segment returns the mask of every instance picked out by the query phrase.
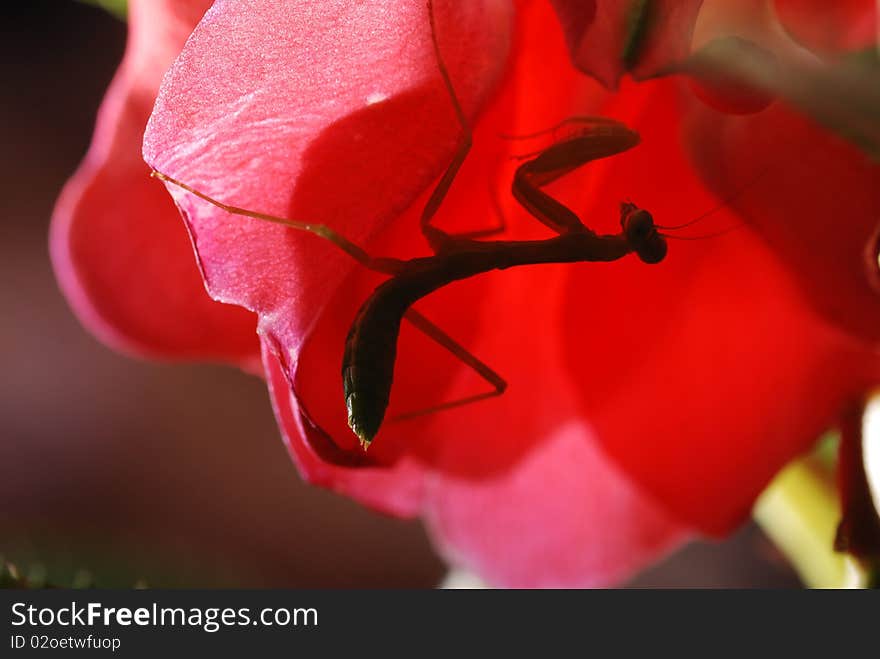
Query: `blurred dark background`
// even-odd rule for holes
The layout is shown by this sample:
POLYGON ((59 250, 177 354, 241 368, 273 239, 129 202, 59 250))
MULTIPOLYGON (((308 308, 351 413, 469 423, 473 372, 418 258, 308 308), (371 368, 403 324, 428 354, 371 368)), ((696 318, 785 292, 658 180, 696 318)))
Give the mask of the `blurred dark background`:
MULTIPOLYGON (((301 483, 279 438, 262 381, 230 368, 210 365, 167 365, 130 360, 105 348, 79 326, 56 287, 47 252, 48 223, 58 191, 84 155, 90 139, 95 113, 125 46, 125 24, 101 10, 74 0, 30 0, 3 3, 3 37, 0 41, 2 159, 0 163, 0 443, 0 555, 28 570, 45 571, 55 583, 69 583, 78 571, 87 570, 96 585, 304 587, 432 587, 446 572, 418 525, 376 515, 347 500, 301 483)), ((721 545, 696 544, 634 580, 634 586, 797 587, 797 579, 758 530, 751 526, 721 545)))

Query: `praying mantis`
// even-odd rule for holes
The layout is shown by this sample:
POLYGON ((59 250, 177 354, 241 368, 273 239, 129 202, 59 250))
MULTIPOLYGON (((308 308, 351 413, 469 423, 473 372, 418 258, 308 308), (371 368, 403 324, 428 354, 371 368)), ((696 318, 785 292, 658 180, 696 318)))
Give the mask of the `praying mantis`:
POLYGON ((431 224, 472 146, 472 131, 458 98, 440 50, 432 0, 427 5, 433 49, 442 79, 461 129, 460 142, 454 156, 425 205, 420 218, 420 229, 434 254, 430 256, 405 259, 376 257, 329 227, 260 213, 221 202, 155 169, 151 174, 231 214, 271 222, 318 236, 334 244, 366 268, 389 276, 360 307, 346 337, 342 366, 343 390, 349 425, 366 451, 384 422, 391 392, 398 339, 403 319, 456 356, 492 386, 489 391, 402 415, 396 418, 409 418, 502 395, 508 386, 506 380, 412 307, 416 302, 447 284, 498 269, 538 264, 617 261, 633 253, 646 264, 659 264, 667 254, 667 236, 658 230, 678 228, 656 226, 650 213, 630 202, 620 204, 620 233, 600 236, 585 225, 577 215, 541 188, 592 161, 624 152, 640 143, 638 134, 619 121, 601 117, 572 117, 561 123, 575 125, 578 129, 545 149, 526 158, 517 168, 512 182, 512 195, 528 212, 557 235, 543 240, 483 240, 490 232, 453 235, 431 224))

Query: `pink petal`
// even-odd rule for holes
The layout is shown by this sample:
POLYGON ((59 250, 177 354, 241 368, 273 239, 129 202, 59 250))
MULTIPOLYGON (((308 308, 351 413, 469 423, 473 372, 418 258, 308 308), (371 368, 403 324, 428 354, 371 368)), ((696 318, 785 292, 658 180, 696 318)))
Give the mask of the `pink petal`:
POLYGON ((584 427, 576 424, 561 427, 517 468, 493 479, 474 481, 445 476, 432 482, 426 520, 434 538, 452 564, 464 566, 494 586, 521 588, 560 588, 614 586, 686 540, 688 531, 672 520, 664 510, 640 493, 628 478, 614 466, 598 448, 595 437, 584 427))
POLYGON ((211 1, 205 0, 186 2, 135 0, 130 5, 131 32, 126 55, 101 108, 93 141, 86 159, 64 189, 54 213, 51 235, 51 253, 59 282, 82 322, 101 338, 118 349, 159 357, 227 359, 246 362, 255 356, 254 318, 242 310, 217 304, 207 296, 193 258, 192 246, 176 211, 141 160, 139 146, 161 75, 178 53, 187 35, 211 1))

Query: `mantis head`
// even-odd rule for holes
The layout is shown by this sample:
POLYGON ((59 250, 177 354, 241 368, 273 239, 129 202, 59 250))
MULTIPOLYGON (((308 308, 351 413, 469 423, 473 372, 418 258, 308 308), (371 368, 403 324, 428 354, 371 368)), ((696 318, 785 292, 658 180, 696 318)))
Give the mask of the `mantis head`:
POLYGON ((650 264, 658 263, 665 258, 667 251, 667 243, 665 237, 658 232, 652 216, 648 211, 639 208, 631 202, 621 203, 621 222, 622 232, 631 248, 643 262, 650 264))

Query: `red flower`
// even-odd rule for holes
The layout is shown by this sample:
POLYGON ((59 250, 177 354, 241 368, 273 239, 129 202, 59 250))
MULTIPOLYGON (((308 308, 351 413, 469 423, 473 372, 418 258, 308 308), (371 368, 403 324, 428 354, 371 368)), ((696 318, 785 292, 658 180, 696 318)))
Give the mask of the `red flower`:
MULTIPOLYGON (((210 297, 256 312, 264 366, 277 417, 302 476, 396 515, 422 515, 445 554, 499 585, 594 585, 618 581, 696 531, 721 535, 738 524, 771 476, 834 421, 844 402, 877 379, 873 346, 878 309, 863 256, 878 214, 877 170, 858 152, 779 103, 748 117, 727 115, 705 106, 677 77, 624 85, 612 96, 571 66, 567 44, 575 63, 613 85, 626 69, 643 78, 680 59, 700 3, 659 3, 646 29, 625 2, 554 2, 564 30, 544 3, 436 2, 440 45, 466 112, 475 122, 474 146, 436 220, 448 230, 481 228, 492 223, 493 197, 499 193, 513 239, 547 234, 508 198, 511 145, 497 133, 529 133, 575 113, 616 116, 642 133, 642 145, 557 183, 552 191, 601 233, 617 231, 618 204, 630 198, 668 226, 698 216, 768 166, 770 172, 700 226, 748 225, 714 240, 671 243, 668 259, 657 267, 635 261, 522 268, 486 275, 440 290, 418 308, 505 376, 511 387, 502 398, 402 423, 385 423, 364 465, 346 421, 339 370, 346 333, 358 307, 379 280, 329 243, 311 235, 228 214, 173 187, 210 297)), ((423 3, 219 0, 201 21, 163 82, 143 147, 149 165, 229 204, 333 227, 375 254, 405 258, 427 253, 417 223, 427 190, 451 158, 461 132, 439 77, 423 3)), ((181 27, 173 3, 133 2, 131 46, 102 112, 93 150, 58 203, 52 249, 61 282, 85 322, 117 345, 167 357, 211 356, 254 367, 249 316, 199 296, 192 261, 166 201, 133 156, 162 67, 169 64, 187 30, 176 28, 174 45, 155 38, 170 26, 181 27)), ((391 410, 404 411, 480 389, 481 383, 442 350, 406 329, 402 334, 391 410)))

